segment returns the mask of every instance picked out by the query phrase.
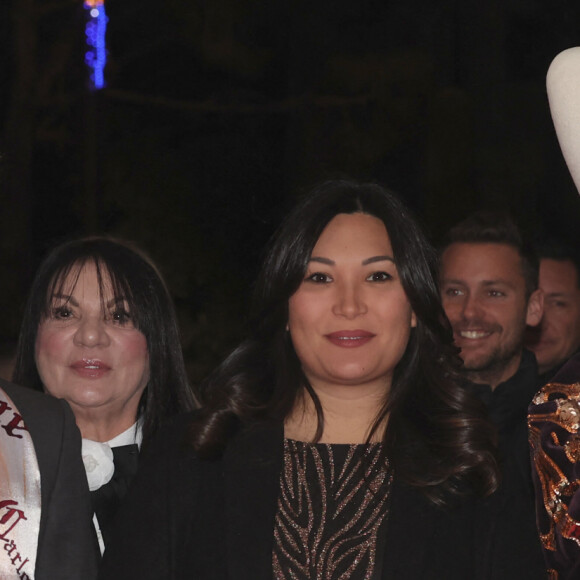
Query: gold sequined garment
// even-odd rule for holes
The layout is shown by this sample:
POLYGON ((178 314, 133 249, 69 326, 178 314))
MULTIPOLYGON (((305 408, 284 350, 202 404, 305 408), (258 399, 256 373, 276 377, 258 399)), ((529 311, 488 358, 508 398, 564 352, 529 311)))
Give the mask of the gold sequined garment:
POLYGON ((370 579, 375 568, 379 539, 387 517, 389 492, 392 480, 391 470, 385 462, 381 444, 358 445, 314 444, 285 439, 284 444, 284 466, 280 480, 280 493, 274 532, 273 571, 275 580, 307 580, 370 579))
POLYGON ((534 398, 529 410, 528 422, 537 498, 537 516, 540 535, 548 565, 549 579, 580 577, 575 575, 580 569, 580 468, 580 383, 567 385, 556 383, 550 383, 542 388, 534 398), (569 575, 572 569, 577 571, 569 575))

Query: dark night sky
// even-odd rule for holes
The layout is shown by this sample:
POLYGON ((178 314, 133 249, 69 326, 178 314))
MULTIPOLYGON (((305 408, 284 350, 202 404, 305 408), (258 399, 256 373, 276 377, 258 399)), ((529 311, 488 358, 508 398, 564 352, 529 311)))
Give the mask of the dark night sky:
POLYGON ((184 344, 194 378, 203 374, 238 337, 245 302, 264 244, 292 198, 305 187, 327 177, 345 175, 381 181, 398 191, 421 219, 434 241, 452 224, 480 206, 511 210, 530 234, 562 232, 575 244, 580 203, 561 157, 550 120, 544 83, 547 66, 561 49, 580 44, 580 3, 573 1, 507 0, 486 2, 466 0, 347 1, 169 0, 106 0, 109 18, 107 88, 96 95, 88 93, 83 58, 84 11, 78 1, 11 0, 0 7, 0 76, 2 217, 0 269, 5 272, 0 301, 12 307, 0 324, 0 338, 9 343, 15 336, 29 279, 46 248, 65 238, 102 231, 138 241, 162 267, 176 300, 184 334, 184 344))

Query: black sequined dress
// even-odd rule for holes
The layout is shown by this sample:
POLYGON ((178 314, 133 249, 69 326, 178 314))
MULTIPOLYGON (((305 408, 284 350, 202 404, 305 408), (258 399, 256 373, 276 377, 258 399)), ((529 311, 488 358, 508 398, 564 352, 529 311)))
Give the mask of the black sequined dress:
POLYGON ((284 439, 284 467, 280 476, 280 491, 274 528, 273 575, 274 579, 317 580, 370 580, 380 576, 384 531, 389 509, 389 493, 392 481, 392 472, 382 452, 382 444, 316 444, 284 439))

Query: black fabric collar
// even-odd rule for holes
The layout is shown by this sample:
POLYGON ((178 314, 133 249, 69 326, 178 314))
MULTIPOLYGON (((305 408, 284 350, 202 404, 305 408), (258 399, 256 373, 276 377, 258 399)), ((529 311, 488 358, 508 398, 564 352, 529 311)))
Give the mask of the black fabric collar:
POLYGON ((485 403, 488 409, 490 418, 500 429, 509 426, 513 422, 525 417, 527 413, 527 408, 536 392, 541 387, 535 357, 530 351, 524 349, 519 367, 515 374, 492 390, 490 385, 474 383, 467 381, 468 388, 472 390, 477 397, 485 403))

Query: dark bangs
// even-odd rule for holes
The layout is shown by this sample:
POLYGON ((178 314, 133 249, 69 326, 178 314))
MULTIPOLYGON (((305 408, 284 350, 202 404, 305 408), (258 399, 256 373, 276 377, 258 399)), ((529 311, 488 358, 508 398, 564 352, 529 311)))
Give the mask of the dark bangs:
POLYGON ((71 295, 76 287, 81 272, 87 265, 94 265, 96 272, 102 311, 106 316, 107 306, 104 299, 109 290, 112 294, 112 298, 116 304, 122 304, 127 310, 135 327, 143 333, 144 323, 143 311, 147 312, 147 302, 151 302, 145 293, 135 292, 134 288, 144 288, 139 282, 145 283, 147 278, 131 270, 129 263, 123 263, 122 255, 117 254, 113 259, 104 252, 95 249, 73 262, 63 262, 56 265, 52 278, 48 283, 43 307, 40 314, 40 321, 50 316, 52 310, 54 297, 71 295), (135 280, 136 276, 142 280, 135 280))

